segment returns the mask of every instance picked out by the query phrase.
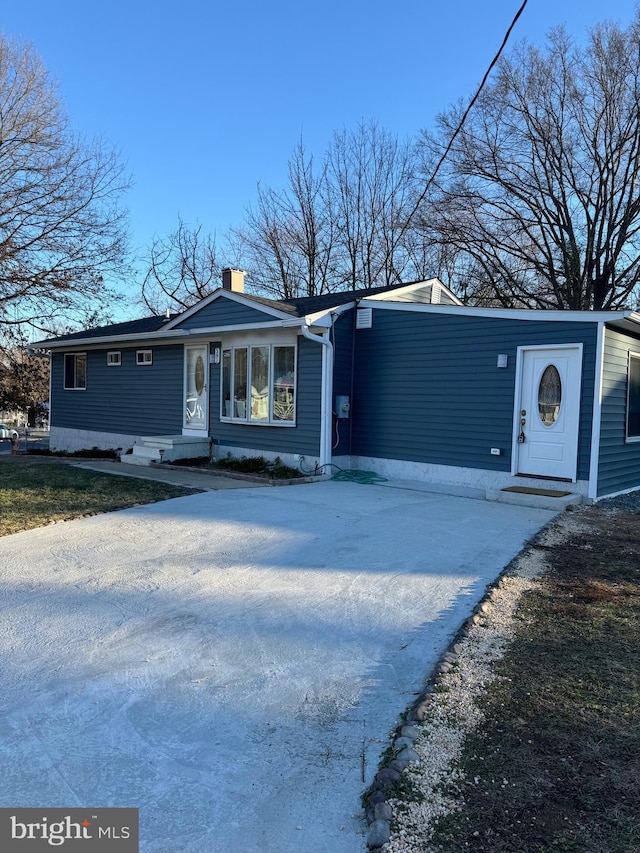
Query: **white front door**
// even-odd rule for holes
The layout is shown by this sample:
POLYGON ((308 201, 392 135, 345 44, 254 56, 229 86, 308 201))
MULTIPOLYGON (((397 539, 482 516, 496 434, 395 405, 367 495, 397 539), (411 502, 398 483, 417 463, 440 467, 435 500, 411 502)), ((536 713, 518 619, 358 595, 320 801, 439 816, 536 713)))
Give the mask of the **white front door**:
POLYGON ((524 475, 548 477, 575 481, 577 473, 578 440, 581 388, 582 345, 547 347, 520 348, 520 393, 515 415, 514 445, 515 473, 524 475))
POLYGON ((208 426, 208 374, 209 370, 208 345, 200 345, 196 346, 185 346, 184 393, 185 401, 183 426, 185 431, 196 434, 206 435, 208 426))

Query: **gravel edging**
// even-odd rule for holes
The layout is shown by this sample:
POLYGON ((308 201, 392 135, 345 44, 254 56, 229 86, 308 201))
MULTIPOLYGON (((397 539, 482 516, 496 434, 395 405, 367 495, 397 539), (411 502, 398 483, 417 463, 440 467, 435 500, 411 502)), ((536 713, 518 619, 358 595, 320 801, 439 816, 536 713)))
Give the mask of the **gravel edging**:
MULTIPOLYGON (((579 512, 561 514, 535 536, 506 568, 481 601, 436 666, 429 682, 406 715, 405 721, 396 731, 387 757, 363 798, 368 829, 366 843, 369 850, 384 853, 426 853, 433 821, 455 809, 457 805, 442 793, 442 783, 455 781, 458 774, 455 764, 467 734, 480 725, 483 716, 476 701, 495 678, 494 665, 503 655, 509 641, 514 635, 516 612, 521 595, 536 586, 536 580, 546 569, 546 561, 535 545, 550 544, 580 526, 579 512)), ((634 495, 634 504, 624 495, 623 507, 640 506, 640 496, 634 495)), ((612 502, 611 510, 619 508, 612 502)))

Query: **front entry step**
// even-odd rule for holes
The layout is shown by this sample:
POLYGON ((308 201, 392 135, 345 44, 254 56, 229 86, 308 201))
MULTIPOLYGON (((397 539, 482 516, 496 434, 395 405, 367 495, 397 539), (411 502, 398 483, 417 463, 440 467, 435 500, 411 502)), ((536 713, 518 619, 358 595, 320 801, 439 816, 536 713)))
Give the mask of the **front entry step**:
POLYGON ((188 459, 208 456, 210 451, 209 439, 205 437, 177 436, 156 436, 144 437, 137 443, 133 447, 132 453, 121 455, 121 462, 127 464, 147 466, 152 463, 169 462, 184 459, 188 459))
POLYGON ((565 510, 569 506, 576 506, 583 503, 583 495, 560 489, 537 488, 524 486, 511 486, 498 490, 489 490, 486 495, 487 499, 499 502, 559 511, 565 510))

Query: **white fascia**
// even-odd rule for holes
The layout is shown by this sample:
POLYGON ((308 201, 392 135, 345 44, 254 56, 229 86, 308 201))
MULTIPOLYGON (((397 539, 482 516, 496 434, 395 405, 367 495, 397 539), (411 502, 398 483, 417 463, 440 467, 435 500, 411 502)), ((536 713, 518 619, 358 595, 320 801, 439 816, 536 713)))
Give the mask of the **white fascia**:
MULTIPOLYGON (((134 334, 127 336, 119 335, 103 336, 56 342, 43 341, 31 346, 35 348, 51 350, 62 349, 68 352, 90 348, 101 348, 105 345, 135 346, 141 342, 164 342, 171 343, 178 342, 182 339, 190 339, 196 337, 212 337, 240 331, 248 331, 279 328, 292 325, 288 322, 278 321, 279 322, 268 321, 238 326, 217 326, 188 329, 161 330, 152 332, 134 334)), ((296 325, 300 325, 301 319, 296 319, 296 325)))
POLYGON ((605 322, 612 323, 624 321, 640 324, 640 313, 632 311, 577 311, 546 309, 508 309, 480 308, 462 305, 439 305, 416 303, 404 303, 385 301, 381 300, 379 296, 363 297, 362 301, 378 309, 452 315, 543 322, 585 322, 594 323, 605 322))
POLYGON ((135 346, 137 342, 151 340, 155 341, 165 338, 170 341, 185 334, 179 330, 170 332, 161 331, 133 334, 128 336, 118 335, 110 335, 82 338, 75 338, 71 340, 51 341, 44 340, 31 345, 32 349, 49 350, 63 349, 67 351, 72 351, 78 349, 84 349, 88 347, 98 347, 104 344, 118 344, 135 346))
POLYGON ((433 278, 411 283, 388 292, 375 295, 368 298, 383 301, 394 301, 394 296, 409 294, 422 289, 426 286, 439 286, 446 294, 452 298, 457 305, 462 306, 463 304, 459 298, 445 285, 436 277, 433 278))
POLYGON ((354 301, 335 307, 306 315, 304 317, 286 322, 282 325, 296 325, 310 327, 319 327, 324 329, 331 328, 334 322, 334 317, 343 313, 351 309, 357 305, 355 299, 354 301))

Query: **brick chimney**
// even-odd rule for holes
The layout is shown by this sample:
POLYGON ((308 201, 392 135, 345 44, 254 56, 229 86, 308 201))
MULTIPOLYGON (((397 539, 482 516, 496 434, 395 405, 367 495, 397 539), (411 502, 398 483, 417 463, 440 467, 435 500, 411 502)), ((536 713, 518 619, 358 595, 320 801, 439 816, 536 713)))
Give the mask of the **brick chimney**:
POLYGON ((244 292, 244 284, 245 272, 246 271, 228 268, 222 269, 222 285, 223 289, 235 292, 242 293, 244 292))

